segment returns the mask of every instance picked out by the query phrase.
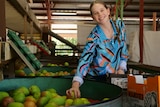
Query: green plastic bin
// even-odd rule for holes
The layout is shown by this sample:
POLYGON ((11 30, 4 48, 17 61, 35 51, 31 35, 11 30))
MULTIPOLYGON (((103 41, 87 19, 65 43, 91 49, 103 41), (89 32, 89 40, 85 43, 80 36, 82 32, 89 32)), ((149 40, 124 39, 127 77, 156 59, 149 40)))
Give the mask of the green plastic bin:
MULTIPOLYGON (((102 82, 98 82, 90 80, 85 79, 84 81, 85 81, 83 85, 80 88, 81 92, 81 96, 87 98, 95 100, 100 100, 101 102, 86 105, 78 106, 79 107, 83 107, 81 106, 90 107, 122 107, 122 89, 119 87, 115 85, 107 83, 102 82), (110 100, 104 101, 102 101, 103 98, 107 98, 105 97, 110 98, 110 100)), ((0 84, 0 91, 7 91, 15 89, 21 86, 24 86, 29 87, 32 85, 38 85, 42 91, 48 88, 54 88, 56 89, 58 94, 62 95, 66 95, 65 93, 67 89, 71 88, 72 78, 67 78, 61 77, 57 78, 47 77, 36 77, 34 78, 24 78, 6 79, 1 81, 0 84)))

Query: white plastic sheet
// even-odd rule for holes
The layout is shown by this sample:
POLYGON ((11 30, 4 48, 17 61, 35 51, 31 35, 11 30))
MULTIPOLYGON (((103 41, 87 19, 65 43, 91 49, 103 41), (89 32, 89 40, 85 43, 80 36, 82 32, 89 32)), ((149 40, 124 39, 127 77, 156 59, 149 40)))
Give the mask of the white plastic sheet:
MULTIPOLYGON (((160 67, 160 54, 159 56, 160 50, 160 31, 144 31, 144 36, 143 40, 144 44, 143 55, 143 64, 151 65, 160 67)), ((129 50, 130 60, 135 62, 139 62, 140 58, 139 42, 139 33, 138 31, 136 32, 131 33, 129 43, 130 43, 129 50)))

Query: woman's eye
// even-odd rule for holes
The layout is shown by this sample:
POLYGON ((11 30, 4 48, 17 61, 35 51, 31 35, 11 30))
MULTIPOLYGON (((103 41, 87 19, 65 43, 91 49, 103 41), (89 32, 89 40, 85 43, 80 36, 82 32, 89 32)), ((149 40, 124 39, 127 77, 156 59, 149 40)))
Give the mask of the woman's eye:
POLYGON ((102 13, 104 10, 101 10, 102 13))
POLYGON ((93 15, 97 15, 99 13, 95 12, 94 11, 93 15))

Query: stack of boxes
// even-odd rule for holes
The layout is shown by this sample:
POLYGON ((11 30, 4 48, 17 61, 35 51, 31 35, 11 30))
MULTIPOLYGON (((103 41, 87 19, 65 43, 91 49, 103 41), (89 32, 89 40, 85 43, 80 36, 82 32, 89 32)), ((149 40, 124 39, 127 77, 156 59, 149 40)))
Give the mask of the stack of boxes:
POLYGON ((130 106, 133 107, 160 107, 160 98, 159 100, 160 96, 160 76, 156 75, 158 76, 149 76, 145 77, 142 75, 128 75, 128 87, 127 91, 128 95, 128 98, 130 102, 130 106))

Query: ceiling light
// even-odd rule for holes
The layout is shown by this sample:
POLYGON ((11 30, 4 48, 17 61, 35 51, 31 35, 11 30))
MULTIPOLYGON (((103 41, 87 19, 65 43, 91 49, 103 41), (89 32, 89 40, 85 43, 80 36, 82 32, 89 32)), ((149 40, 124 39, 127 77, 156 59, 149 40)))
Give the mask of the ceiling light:
POLYGON ((84 16, 52 16, 52 19, 65 20, 94 20, 90 17, 84 16))
POLYGON ((77 14, 90 14, 90 11, 77 11, 77 14))
POLYGON ((77 13, 72 12, 68 13, 70 12, 58 12, 60 13, 56 12, 52 12, 52 15, 77 15, 77 13))
POLYGON ((75 33, 76 35, 77 31, 78 30, 51 30, 55 33, 60 33, 58 34, 62 33, 60 34, 65 33, 75 33))
MULTIPOLYGON (((123 20, 130 21, 140 21, 140 18, 123 18, 123 20)), ((143 18, 143 21, 153 21, 153 19, 149 18, 143 18)), ((156 20, 158 20, 157 18, 156 20)))
POLYGON ((57 28, 62 29, 67 29, 65 28, 70 29, 77 29, 77 24, 52 24, 51 27, 53 29, 59 29, 57 28))

